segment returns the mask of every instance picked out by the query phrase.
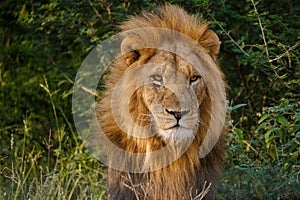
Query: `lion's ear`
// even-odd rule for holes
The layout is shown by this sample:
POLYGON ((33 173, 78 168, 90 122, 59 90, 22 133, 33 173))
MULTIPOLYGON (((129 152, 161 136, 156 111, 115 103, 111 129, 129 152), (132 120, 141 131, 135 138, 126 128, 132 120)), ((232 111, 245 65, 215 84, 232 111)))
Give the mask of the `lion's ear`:
POLYGON ((213 59, 214 60, 216 60, 217 55, 219 54, 220 49, 220 45, 219 36, 218 38, 217 34, 210 30, 207 30, 201 38, 200 41, 200 43, 203 47, 207 49, 210 55, 213 59))
POLYGON ((141 57, 139 50, 140 50, 141 40, 140 38, 133 36, 128 36, 122 41, 121 46, 121 52, 123 57, 125 61, 128 66, 130 65, 139 59, 140 55, 141 57))

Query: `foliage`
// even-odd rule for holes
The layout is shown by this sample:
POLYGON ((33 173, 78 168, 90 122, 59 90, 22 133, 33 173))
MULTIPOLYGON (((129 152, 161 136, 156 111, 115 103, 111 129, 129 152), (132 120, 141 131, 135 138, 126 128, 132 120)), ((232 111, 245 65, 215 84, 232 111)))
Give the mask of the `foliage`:
MULTIPOLYGON (((101 199, 105 191, 103 173, 105 168, 90 156, 79 139, 73 124, 71 109, 71 96, 74 77, 83 59, 96 44, 117 32, 117 25, 129 15, 139 13, 141 9, 150 10, 164 1, 146 1, 136 0, 132 1, 88 0, 83 1, 57 0, 24 1, 6 0, 0 4, 0 141, 0 199, 101 199)), ((299 103, 300 71, 300 5, 298 1, 261 0, 229 1, 171 0, 167 2, 179 4, 192 13, 200 14, 211 22, 211 28, 218 33, 222 42, 220 62, 229 84, 228 94, 230 117, 228 121, 229 134, 228 149, 228 160, 218 199, 238 199, 247 198, 270 199, 295 199, 299 196, 300 150, 300 107, 299 103)))
POLYGON ((270 107, 264 107, 261 113, 257 113, 259 118, 254 129, 248 131, 239 129, 234 123, 234 121, 230 121, 229 125, 230 129, 229 133, 230 139, 228 158, 228 168, 230 169, 225 172, 224 183, 221 188, 226 191, 229 189, 230 193, 226 193, 226 199, 240 199, 246 197, 252 199, 287 199, 296 198, 300 193, 300 182, 299 178, 300 168, 299 164, 300 146, 300 103, 290 103, 287 101, 282 101, 278 106, 270 107))

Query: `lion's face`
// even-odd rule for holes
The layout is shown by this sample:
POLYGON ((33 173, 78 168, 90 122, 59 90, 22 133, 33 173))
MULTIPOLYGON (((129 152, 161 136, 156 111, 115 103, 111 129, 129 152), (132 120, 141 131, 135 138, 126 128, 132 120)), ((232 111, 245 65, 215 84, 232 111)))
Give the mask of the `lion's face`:
POLYGON ((191 139, 195 136, 197 130, 200 122, 200 117, 199 106, 207 96, 205 84, 201 76, 188 62, 172 53, 164 51, 157 51, 155 55, 151 57, 147 63, 149 70, 146 74, 145 81, 147 84, 140 88, 143 102, 149 112, 152 132, 157 134, 166 142, 179 143, 191 139))
MULTIPOLYGON (((216 96, 219 90, 213 89, 212 93, 208 88, 205 81, 210 81, 214 79, 213 75, 215 70, 218 74, 218 67, 214 61, 219 51, 220 43, 216 34, 208 30, 202 34, 202 40, 195 41, 177 32, 169 32, 165 30, 154 30, 142 29, 133 34, 128 34, 122 42, 121 47, 122 56, 127 66, 122 75, 126 77, 122 82, 123 87, 117 92, 126 97, 131 95, 130 102, 117 98, 115 103, 120 105, 121 114, 116 115, 123 115, 120 120, 124 127, 125 132, 129 135, 145 138, 145 133, 147 138, 149 134, 147 130, 138 128, 148 126, 150 130, 150 135, 154 134, 160 136, 163 141, 167 143, 177 143, 188 141, 194 138, 200 128, 203 127, 203 122, 210 123, 210 116, 207 115, 204 117, 203 113, 208 113, 211 107, 211 104, 205 106, 206 112, 201 111, 201 107, 206 102, 211 101, 211 93, 216 96), (128 111, 136 125, 128 123, 128 111)), ((218 83, 214 81, 209 86, 213 88, 218 83)), ((201 138, 205 137, 207 131, 202 131, 201 138)), ((218 109, 218 102, 214 108, 218 109)))

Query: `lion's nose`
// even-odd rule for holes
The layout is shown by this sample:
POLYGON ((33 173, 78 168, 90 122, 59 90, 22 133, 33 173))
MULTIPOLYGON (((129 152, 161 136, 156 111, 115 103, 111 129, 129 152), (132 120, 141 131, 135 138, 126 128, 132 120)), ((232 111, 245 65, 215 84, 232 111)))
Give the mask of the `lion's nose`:
POLYGON ((174 116, 177 120, 178 122, 182 117, 182 116, 188 113, 190 111, 188 110, 184 110, 178 111, 170 110, 166 109, 166 112, 174 116))

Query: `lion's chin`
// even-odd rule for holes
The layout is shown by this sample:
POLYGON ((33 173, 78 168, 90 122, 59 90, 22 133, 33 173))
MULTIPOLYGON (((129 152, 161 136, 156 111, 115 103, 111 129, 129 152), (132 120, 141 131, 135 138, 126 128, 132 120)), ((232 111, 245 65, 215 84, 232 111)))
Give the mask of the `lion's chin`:
POLYGON ((181 126, 177 126, 169 129, 159 129, 159 134, 164 141, 168 143, 178 144, 186 142, 193 140, 193 139, 195 135, 195 130, 189 129, 181 126))

